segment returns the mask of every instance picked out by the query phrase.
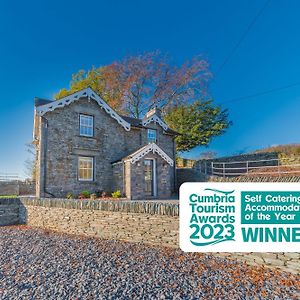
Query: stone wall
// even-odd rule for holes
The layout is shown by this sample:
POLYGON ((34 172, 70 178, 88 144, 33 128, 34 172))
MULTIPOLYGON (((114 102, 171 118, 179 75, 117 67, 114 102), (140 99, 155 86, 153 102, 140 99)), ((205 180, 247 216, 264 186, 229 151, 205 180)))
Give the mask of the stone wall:
POLYGON ((0 199, 0 226, 12 225, 19 224, 20 220, 19 215, 20 217, 20 213, 21 203, 18 199, 0 199))
POLYGON ((112 187, 112 191, 115 191, 120 190, 122 194, 123 195, 127 195, 124 185, 124 172, 123 161, 122 161, 112 165, 113 173, 112 187))
POLYGON ((202 172, 201 174, 198 170, 191 168, 177 168, 176 171, 177 189, 179 190, 180 185, 184 183, 185 182, 200 182, 207 181, 207 176, 205 176, 202 172))
MULTIPOLYGON (((152 245, 174 247, 179 247, 179 204, 174 203, 130 201, 110 201, 49 199, 21 198, 19 202, 20 219, 20 223, 26 223, 31 226, 61 232, 72 234, 77 234, 107 239, 113 239, 132 242, 141 242, 152 245)), ((215 256, 224 256, 248 263, 252 265, 264 265, 268 267, 276 268, 296 274, 300 274, 300 253, 216 253, 215 256)))
POLYGON ((19 181, 19 194, 17 194, 21 196, 26 195, 35 195, 36 183, 32 181, 19 181))
POLYGON ((0 196, 19 195, 34 195, 35 193, 35 182, 23 181, 10 181, 6 182, 0 182, 0 196))
POLYGON ((17 195, 19 195, 19 185, 17 181, 12 181, 10 182, 0 182, 0 196, 17 195))
POLYGON ((23 207, 21 210, 20 219, 21 223, 26 223, 30 226, 39 227, 65 233, 84 235, 107 239, 113 239, 134 242, 142 242, 157 245, 174 247, 178 246, 179 205, 165 203, 105 201, 89 200, 84 201, 78 200, 66 200, 60 199, 52 200, 22 199, 23 207))
POLYGON ((192 168, 197 161, 198 160, 187 159, 179 157, 176 157, 176 167, 179 168, 192 168))
POLYGON ((251 265, 261 266, 262 265, 271 268, 278 269, 295 274, 300 275, 300 253, 283 252, 275 253, 269 253, 271 252, 265 253, 254 252, 252 253, 219 253, 215 255, 226 257, 230 259, 235 259, 246 262, 251 265))

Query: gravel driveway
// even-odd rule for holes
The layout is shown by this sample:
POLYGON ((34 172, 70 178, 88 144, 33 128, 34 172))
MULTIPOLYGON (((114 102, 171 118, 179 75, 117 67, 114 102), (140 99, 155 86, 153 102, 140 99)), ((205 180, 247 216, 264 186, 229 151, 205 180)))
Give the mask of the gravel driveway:
POLYGON ((262 268, 257 268, 222 258, 216 258, 208 255, 186 254, 179 250, 149 247, 144 245, 77 237, 47 232, 26 227, 0 227, 0 299, 131 299, 300 299, 299 286, 300 278, 289 274, 262 268))

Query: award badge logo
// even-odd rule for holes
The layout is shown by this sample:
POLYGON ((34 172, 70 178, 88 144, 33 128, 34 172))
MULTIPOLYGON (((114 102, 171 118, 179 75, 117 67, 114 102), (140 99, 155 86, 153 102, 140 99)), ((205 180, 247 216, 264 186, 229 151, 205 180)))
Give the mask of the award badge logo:
POLYGON ((300 189, 298 183, 211 183, 184 183, 180 189, 180 246, 183 251, 192 252, 294 252, 300 251, 300 189))

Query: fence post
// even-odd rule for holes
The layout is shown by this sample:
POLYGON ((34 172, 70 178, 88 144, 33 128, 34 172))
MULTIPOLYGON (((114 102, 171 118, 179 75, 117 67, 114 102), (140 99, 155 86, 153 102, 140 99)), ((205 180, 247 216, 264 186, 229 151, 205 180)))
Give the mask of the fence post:
POLYGON ((214 166, 214 162, 211 162, 211 174, 214 175, 214 171, 213 170, 214 166))
POLYGON ((225 163, 223 163, 223 178, 225 178, 225 163))
POLYGON ((249 161, 246 161, 246 174, 250 173, 249 172, 249 161))

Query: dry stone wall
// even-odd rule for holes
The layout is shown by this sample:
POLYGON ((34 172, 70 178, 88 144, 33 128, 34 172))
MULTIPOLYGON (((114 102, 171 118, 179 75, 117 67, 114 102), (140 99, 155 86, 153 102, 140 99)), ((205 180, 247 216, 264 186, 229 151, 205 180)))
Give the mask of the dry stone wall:
POLYGON ((177 188, 179 189, 180 186, 185 182, 200 182, 207 181, 207 176, 204 175, 206 174, 201 173, 197 170, 192 168, 178 168, 176 170, 177 188))
POLYGON ((0 182, 0 196, 20 195, 34 195, 35 193, 35 182, 23 181, 9 181, 5 182, 0 182))
POLYGON ((119 240, 131 242, 141 242, 164 246, 173 246, 178 244, 178 217, 164 216, 121 212, 82 210, 73 210, 61 208, 33 207, 27 207, 28 225, 30 226, 39 227, 65 233, 90 236, 112 240, 119 240))
MULTIPOLYGON (((19 212, 19 223, 26 223, 31 226, 64 233, 84 235, 106 239, 110 239, 134 242, 140 242, 153 245, 179 248, 179 204, 173 203, 138 201, 110 201, 50 199, 20 198, 15 200, 9 199, 0 199, 0 213, 2 210, 2 215, 0 215, 0 220, 6 220, 16 221, 16 216, 19 212), (7 212, 7 218, 2 219, 5 215, 4 211, 7 212), (10 204, 11 208, 7 209, 10 204)), ((300 274, 300 253, 284 253, 218 253, 213 255, 221 256, 225 256, 231 259, 236 259, 254 265, 263 265, 273 268, 278 268, 282 270, 296 274, 300 274)))
POLYGON ((19 224, 20 220, 19 215, 20 217, 20 212, 21 202, 17 199, 0 199, 0 226, 4 226, 11 225, 19 224))
POLYGON ((17 181, 12 181, 10 182, 0 182, 0 196, 15 195, 19 195, 19 185, 17 181))
POLYGON ((24 205, 21 211, 20 218, 22 223, 26 223, 30 226, 38 227, 66 233, 92 236, 100 238, 120 240, 134 242, 142 242, 157 245, 175 247, 178 245, 179 205, 167 203, 116 201, 69 200, 57 199, 53 200, 46 199, 42 200, 34 199, 22 199, 24 205))
POLYGON ((270 268, 280 269, 294 274, 300 274, 300 253, 281 252, 277 253, 264 253, 254 252, 252 253, 218 253, 217 255, 229 258, 230 259, 237 259, 245 262, 251 265, 257 265, 255 266, 263 265, 270 268))
POLYGON ((36 185, 35 181, 19 181, 19 194, 17 195, 35 195, 36 185))

